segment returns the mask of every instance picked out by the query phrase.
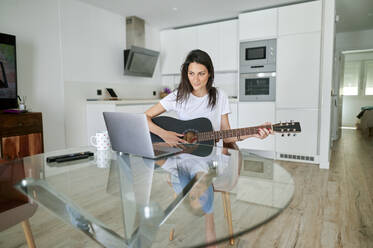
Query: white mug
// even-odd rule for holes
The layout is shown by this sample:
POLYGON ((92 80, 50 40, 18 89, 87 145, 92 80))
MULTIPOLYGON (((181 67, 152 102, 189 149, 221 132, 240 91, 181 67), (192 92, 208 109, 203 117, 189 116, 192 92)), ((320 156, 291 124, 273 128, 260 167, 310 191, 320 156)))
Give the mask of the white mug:
POLYGON ((111 151, 106 150, 98 150, 96 153, 96 164, 98 168, 108 168, 110 166, 111 160, 111 151))
POLYGON ((98 149, 96 150, 108 150, 112 147, 110 145, 110 141, 107 130, 103 132, 97 132, 95 136, 91 136, 90 139, 90 143, 98 149))

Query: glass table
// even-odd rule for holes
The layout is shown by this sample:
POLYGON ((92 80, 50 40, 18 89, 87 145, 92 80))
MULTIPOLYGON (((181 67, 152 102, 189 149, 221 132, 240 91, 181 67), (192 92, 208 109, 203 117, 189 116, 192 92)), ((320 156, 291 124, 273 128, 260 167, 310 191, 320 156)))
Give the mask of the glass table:
POLYGON ((276 217, 291 201, 294 191, 294 182, 290 174, 272 159, 250 152, 243 153, 227 148, 187 145, 183 152, 163 159, 155 160, 109 151, 96 151, 91 147, 81 147, 22 158, 26 178, 14 185, 17 189, 67 223, 87 235, 101 245, 107 247, 201 247, 222 242, 234 243, 237 237, 252 230, 276 217), (60 163, 46 163, 46 157, 84 151, 91 151, 95 153, 93 158, 60 163))

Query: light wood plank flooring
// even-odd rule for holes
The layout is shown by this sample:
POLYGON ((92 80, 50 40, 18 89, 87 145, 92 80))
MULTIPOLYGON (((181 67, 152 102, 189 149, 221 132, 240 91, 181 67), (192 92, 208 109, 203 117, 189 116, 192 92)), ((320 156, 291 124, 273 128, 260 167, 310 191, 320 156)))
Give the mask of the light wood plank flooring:
MULTIPOLYGON (((285 162, 280 163, 293 175, 296 185, 295 197, 289 207, 274 220, 250 233, 238 238, 234 247, 313 247, 335 247, 340 248, 345 247, 358 248, 373 247, 373 137, 363 137, 359 131, 353 130, 343 130, 342 136, 333 148, 331 170, 320 170, 317 166, 308 164, 285 162)), ((37 247, 99 247, 96 243, 89 239, 83 234, 75 230, 47 212, 43 208, 39 208, 37 212, 30 220, 37 247)), ((0 247, 27 247, 20 224, 0 233, 0 247)), ((223 244, 219 247, 231 247, 227 244, 223 244)))

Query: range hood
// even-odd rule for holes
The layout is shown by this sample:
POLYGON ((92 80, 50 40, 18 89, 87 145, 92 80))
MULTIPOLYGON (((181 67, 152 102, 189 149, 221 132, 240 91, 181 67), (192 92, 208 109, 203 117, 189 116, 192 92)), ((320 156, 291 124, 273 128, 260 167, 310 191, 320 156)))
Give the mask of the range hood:
POLYGON ((124 50, 124 74, 127 75, 143 77, 152 77, 154 72, 159 55, 160 52, 144 48, 145 44, 145 23, 143 19, 134 16, 126 18, 126 44, 128 49, 124 50))

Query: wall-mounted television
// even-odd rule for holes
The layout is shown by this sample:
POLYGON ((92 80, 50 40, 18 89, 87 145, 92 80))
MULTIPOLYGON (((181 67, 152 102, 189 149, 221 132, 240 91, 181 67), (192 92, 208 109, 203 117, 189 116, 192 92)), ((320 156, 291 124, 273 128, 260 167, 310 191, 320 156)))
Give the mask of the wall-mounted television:
POLYGON ((16 51, 16 36, 7 34, 0 33, 0 109, 18 108, 17 93, 17 74, 16 51))

